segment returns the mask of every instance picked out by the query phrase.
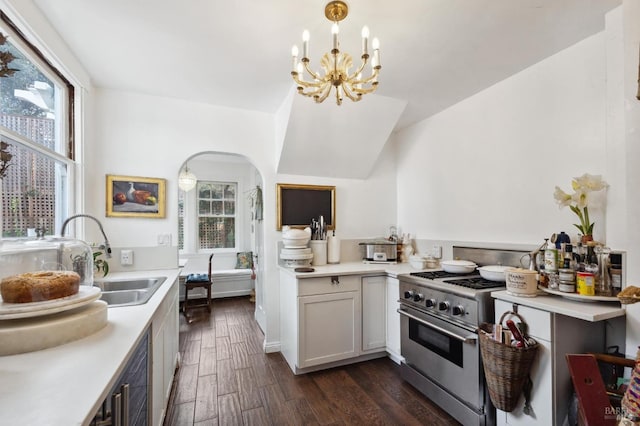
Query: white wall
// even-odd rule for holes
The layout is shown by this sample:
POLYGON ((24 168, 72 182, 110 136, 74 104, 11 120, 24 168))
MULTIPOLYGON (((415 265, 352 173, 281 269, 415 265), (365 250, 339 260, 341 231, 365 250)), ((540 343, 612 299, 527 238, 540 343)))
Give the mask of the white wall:
MULTIPOLYGON (((597 34, 471 97, 432 117, 397 134, 395 140, 397 146, 398 222, 407 231, 422 239, 537 244, 553 233, 563 231, 574 234, 578 231, 571 225, 577 221, 569 209, 559 210, 553 198, 554 188, 557 184, 569 192, 571 178, 585 173, 600 174, 609 179, 605 165, 605 46, 603 34, 597 34)), ((595 235, 604 239, 605 224, 602 215, 596 215, 595 235)))

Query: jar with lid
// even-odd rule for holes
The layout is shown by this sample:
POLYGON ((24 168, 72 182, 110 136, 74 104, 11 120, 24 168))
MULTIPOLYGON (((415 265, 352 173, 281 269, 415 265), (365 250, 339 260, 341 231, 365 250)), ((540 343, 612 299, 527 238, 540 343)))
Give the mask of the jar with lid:
POLYGON ((67 238, 51 236, 43 238, 26 238, 0 239, 0 278, 29 272, 50 271, 76 271, 80 276, 80 285, 92 286, 94 275, 93 253, 91 247, 83 241, 67 238))
POLYGON ((622 255, 619 253, 610 253, 609 260, 610 258, 609 274, 612 292, 612 296, 616 296, 622 289, 622 255))

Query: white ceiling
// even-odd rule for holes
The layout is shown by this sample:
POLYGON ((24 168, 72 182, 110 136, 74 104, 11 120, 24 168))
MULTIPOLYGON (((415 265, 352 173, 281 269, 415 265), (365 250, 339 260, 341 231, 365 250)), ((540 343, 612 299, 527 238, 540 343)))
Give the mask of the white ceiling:
MULTIPOLYGON (((165 0, 33 0, 61 35, 91 76, 95 86, 191 100, 211 104, 274 113, 283 105, 292 86, 290 49, 293 44, 300 44, 302 30, 307 29, 311 32, 310 51, 311 63, 316 65, 330 43, 330 23, 324 16, 325 0, 206 0, 169 1, 165 0)), ((341 49, 357 56, 360 50, 360 30, 366 23, 374 36, 380 38, 382 70, 377 94, 407 105, 391 124, 391 129, 401 128, 426 118, 495 83, 603 29, 605 13, 620 4, 621 0, 401 0, 392 2, 377 0, 349 0, 349 15, 340 25, 341 49)), ((368 94, 357 106, 368 102, 368 94)), ((334 105, 334 115, 342 108, 334 105)), ((363 140, 357 148, 367 148, 363 140)), ((312 100, 297 96, 312 105, 312 100)), ((285 140, 285 148, 293 141, 285 140)))

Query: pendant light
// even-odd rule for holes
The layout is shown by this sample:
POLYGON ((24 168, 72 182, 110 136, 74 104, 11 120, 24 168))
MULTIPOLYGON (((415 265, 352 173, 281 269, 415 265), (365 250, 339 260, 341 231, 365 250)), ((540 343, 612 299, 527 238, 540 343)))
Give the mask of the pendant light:
POLYGON ((180 172, 178 180, 178 184, 179 188, 186 192, 192 190, 196 185, 197 181, 197 177, 188 169, 188 165, 185 165, 185 169, 180 172))

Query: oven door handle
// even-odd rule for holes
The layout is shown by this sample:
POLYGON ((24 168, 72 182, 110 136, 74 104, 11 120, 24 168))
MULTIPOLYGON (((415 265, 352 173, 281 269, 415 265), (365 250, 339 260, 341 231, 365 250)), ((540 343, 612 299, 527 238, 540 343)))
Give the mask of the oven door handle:
POLYGON ((465 337, 459 335, 443 328, 434 324, 432 324, 403 310, 397 308, 397 312, 402 315, 414 320, 428 327, 455 339, 468 344, 475 345, 478 338, 475 334, 465 337))

